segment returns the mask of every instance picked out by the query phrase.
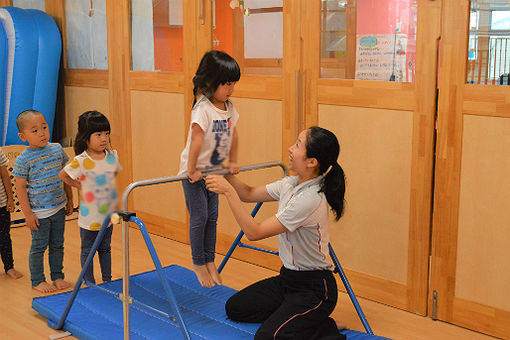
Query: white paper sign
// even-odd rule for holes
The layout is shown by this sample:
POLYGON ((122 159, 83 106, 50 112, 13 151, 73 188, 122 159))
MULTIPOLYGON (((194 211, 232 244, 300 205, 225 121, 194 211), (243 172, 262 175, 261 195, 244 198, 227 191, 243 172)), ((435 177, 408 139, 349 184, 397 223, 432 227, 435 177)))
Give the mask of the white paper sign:
POLYGON ((355 79, 365 80, 394 81, 400 82, 406 80, 406 68, 407 34, 376 34, 374 35, 357 35, 356 68, 355 79))

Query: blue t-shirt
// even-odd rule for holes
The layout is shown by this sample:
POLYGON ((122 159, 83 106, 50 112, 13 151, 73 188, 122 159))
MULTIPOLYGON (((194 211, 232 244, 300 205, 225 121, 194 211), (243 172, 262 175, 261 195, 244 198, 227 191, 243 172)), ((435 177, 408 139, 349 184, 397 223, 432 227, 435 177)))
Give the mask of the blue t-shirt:
POLYGON ((69 159, 59 143, 48 143, 45 147, 39 148, 26 148, 16 159, 13 168, 13 175, 17 177, 26 178, 28 197, 32 211, 51 210, 63 206, 67 201, 63 182, 58 176, 61 169, 69 159))

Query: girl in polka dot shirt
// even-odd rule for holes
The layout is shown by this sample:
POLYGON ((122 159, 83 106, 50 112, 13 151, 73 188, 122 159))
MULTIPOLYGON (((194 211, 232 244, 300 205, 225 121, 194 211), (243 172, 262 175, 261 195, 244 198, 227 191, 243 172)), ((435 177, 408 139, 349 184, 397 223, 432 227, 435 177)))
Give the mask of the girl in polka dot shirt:
MULTIPOLYGON (((117 193, 115 183, 115 175, 121 168, 116 151, 110 148, 110 125, 108 119, 98 111, 88 111, 80 115, 78 122, 78 132, 75 140, 74 149, 76 155, 72 161, 61 170, 60 177, 64 182, 79 189, 81 193, 81 197, 78 223, 80 227, 81 247, 81 265, 83 266, 89 254, 96 237, 107 214, 115 209, 117 202, 117 193)), ((110 226, 105 233, 104 237, 98 249, 99 259, 103 282, 111 281, 111 245, 112 227, 110 226)), ((87 282, 95 283, 93 272, 92 262, 84 278, 87 282)))

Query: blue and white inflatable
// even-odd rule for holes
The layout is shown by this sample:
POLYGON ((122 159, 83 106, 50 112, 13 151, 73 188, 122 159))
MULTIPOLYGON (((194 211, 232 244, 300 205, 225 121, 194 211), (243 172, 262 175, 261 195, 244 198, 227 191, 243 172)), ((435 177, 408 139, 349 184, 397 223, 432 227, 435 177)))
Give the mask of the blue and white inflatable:
POLYGON ((59 29, 52 17, 42 11, 30 9, 26 10, 13 7, 2 7, 0 13, 0 145, 25 144, 19 139, 16 123, 18 114, 28 109, 33 109, 41 112, 47 121, 51 134, 53 128, 60 61, 62 45, 59 29))

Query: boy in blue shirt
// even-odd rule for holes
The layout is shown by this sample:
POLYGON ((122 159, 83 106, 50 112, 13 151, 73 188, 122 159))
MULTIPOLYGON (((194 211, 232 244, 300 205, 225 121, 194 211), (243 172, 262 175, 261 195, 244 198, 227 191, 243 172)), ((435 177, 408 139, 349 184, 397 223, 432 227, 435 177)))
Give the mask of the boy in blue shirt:
POLYGON ((30 144, 17 158, 13 167, 13 172, 18 199, 25 217, 27 227, 31 229, 32 241, 29 257, 29 263, 32 285, 35 290, 45 293, 53 292, 57 289, 65 289, 71 286, 68 282, 64 281, 63 266, 63 254, 65 215, 72 214, 73 206, 71 188, 63 183, 58 174, 69 158, 58 143, 48 143, 50 137, 47 122, 40 112, 33 110, 26 110, 19 115, 16 122, 18 127, 20 139, 30 144), (49 262, 53 286, 46 282, 43 263, 44 253, 49 246, 49 262))

